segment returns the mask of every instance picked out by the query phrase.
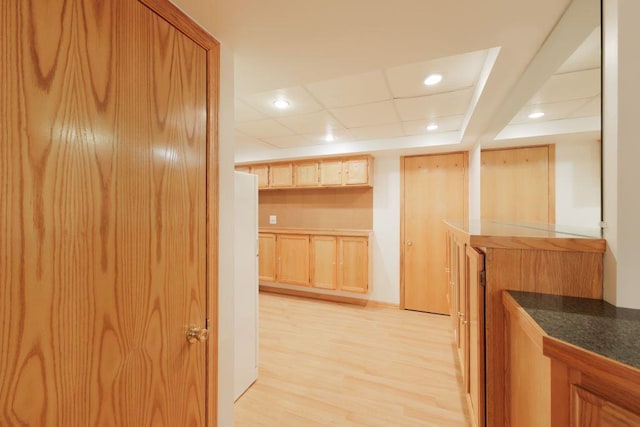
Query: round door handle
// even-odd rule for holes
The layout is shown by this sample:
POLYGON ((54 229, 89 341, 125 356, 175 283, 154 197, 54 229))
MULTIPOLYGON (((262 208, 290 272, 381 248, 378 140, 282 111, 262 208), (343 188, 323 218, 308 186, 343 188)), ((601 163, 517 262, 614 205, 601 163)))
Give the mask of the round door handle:
POLYGON ((189 343, 194 343, 203 342, 208 339, 208 330, 205 328, 192 327, 187 330, 186 334, 186 338, 189 343))
POLYGON ((408 240, 407 243, 408 246, 412 246, 413 242, 410 240, 408 240))

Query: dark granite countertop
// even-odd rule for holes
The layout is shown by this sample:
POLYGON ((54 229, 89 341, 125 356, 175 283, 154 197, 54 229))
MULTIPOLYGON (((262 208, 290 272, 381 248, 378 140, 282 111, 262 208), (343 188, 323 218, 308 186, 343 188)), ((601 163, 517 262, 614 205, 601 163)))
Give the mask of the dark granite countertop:
POLYGON ((601 300, 515 291, 507 291, 514 299, 549 336, 583 348, 590 351, 636 368, 640 370, 640 310, 620 308, 601 300))

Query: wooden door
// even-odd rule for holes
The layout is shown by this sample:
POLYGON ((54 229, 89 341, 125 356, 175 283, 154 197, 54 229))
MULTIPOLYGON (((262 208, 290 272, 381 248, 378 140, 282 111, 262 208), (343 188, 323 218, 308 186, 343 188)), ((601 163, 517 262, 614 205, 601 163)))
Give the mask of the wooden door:
POLYGON ((456 245, 458 253, 459 284, 458 301, 458 310, 457 314, 458 320, 459 347, 458 349, 462 372, 463 381, 465 393, 469 393, 469 320, 469 279, 467 275, 467 256, 466 251, 467 245, 462 241, 457 241, 456 245))
POLYGON ((369 268, 368 261, 369 257, 368 246, 368 238, 364 237, 347 236, 339 237, 339 251, 338 282, 340 290, 351 292, 365 293, 368 291, 369 273, 369 268))
POLYGON ((311 269, 310 274, 312 287, 335 290, 337 287, 337 267, 336 262, 338 257, 337 240, 336 236, 310 236, 310 247, 311 269))
POLYGON ((342 172, 343 174, 343 165, 342 160, 329 160, 325 161, 320 161, 320 184, 324 186, 331 186, 342 185, 343 181, 342 172))
POLYGON ((295 185, 298 187, 319 186, 319 175, 318 162, 317 161, 313 162, 295 163, 295 185))
POLYGON ((401 283, 401 306, 407 309, 447 314, 447 276, 445 270, 446 229, 443 220, 448 219, 463 219, 466 215, 466 189, 465 185, 466 163, 466 154, 460 153, 433 155, 403 158, 402 212, 401 283))
POLYGON ((209 318, 215 323, 217 292, 216 175, 215 122, 217 43, 168 1, 149 1, 157 13, 138 1, 50 0, 46 1, 9 0, 0 2, 0 78, 0 292, 0 425, 44 425, 73 426, 214 425, 217 327, 213 323, 209 344, 186 342, 188 327, 204 328, 209 318))
POLYGON ((274 164, 269 166, 270 174, 270 187, 276 188, 281 187, 289 187, 293 186, 293 168, 291 163, 285 163, 283 164, 274 164))
POLYGON ((358 159, 348 160, 344 162, 344 183, 347 185, 352 185, 367 184, 369 181, 369 161, 366 157, 362 159, 358 159))
POLYGON ((277 277, 278 282, 285 283, 303 285, 309 286, 309 236, 305 235, 277 235, 278 270, 277 277))
POLYGON ((259 279, 265 281, 276 282, 276 234, 259 233, 259 247, 258 251, 259 257, 259 279))
POLYGON ((555 223, 555 163, 554 146, 538 146, 534 147, 513 148, 494 150, 486 150, 481 152, 481 219, 523 223, 555 223))

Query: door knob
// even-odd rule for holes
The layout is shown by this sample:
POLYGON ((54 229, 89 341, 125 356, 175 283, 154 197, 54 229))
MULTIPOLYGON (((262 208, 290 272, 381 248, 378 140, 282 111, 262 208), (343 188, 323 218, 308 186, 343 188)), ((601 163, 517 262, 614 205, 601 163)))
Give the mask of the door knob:
POLYGON ((408 240, 407 243, 408 246, 412 246, 413 242, 410 240, 408 240))
POLYGON ((186 333, 186 338, 189 343, 194 343, 207 341, 208 337, 208 330, 205 328, 190 327, 186 333))

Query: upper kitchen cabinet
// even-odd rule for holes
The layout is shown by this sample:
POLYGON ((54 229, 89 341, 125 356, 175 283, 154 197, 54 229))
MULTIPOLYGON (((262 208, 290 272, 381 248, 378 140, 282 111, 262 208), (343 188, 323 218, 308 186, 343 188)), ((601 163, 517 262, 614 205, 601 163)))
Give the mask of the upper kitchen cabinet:
POLYGON ((281 162, 268 164, 244 165, 237 166, 235 170, 246 171, 248 167, 250 172, 259 175, 259 189, 313 188, 334 187, 372 187, 372 179, 373 158, 369 156, 358 156, 356 157, 310 159, 288 162, 281 162))
POLYGON ((270 165, 269 176, 270 177, 269 184, 269 188, 284 188, 293 186, 293 167, 291 163, 280 163, 270 165))

